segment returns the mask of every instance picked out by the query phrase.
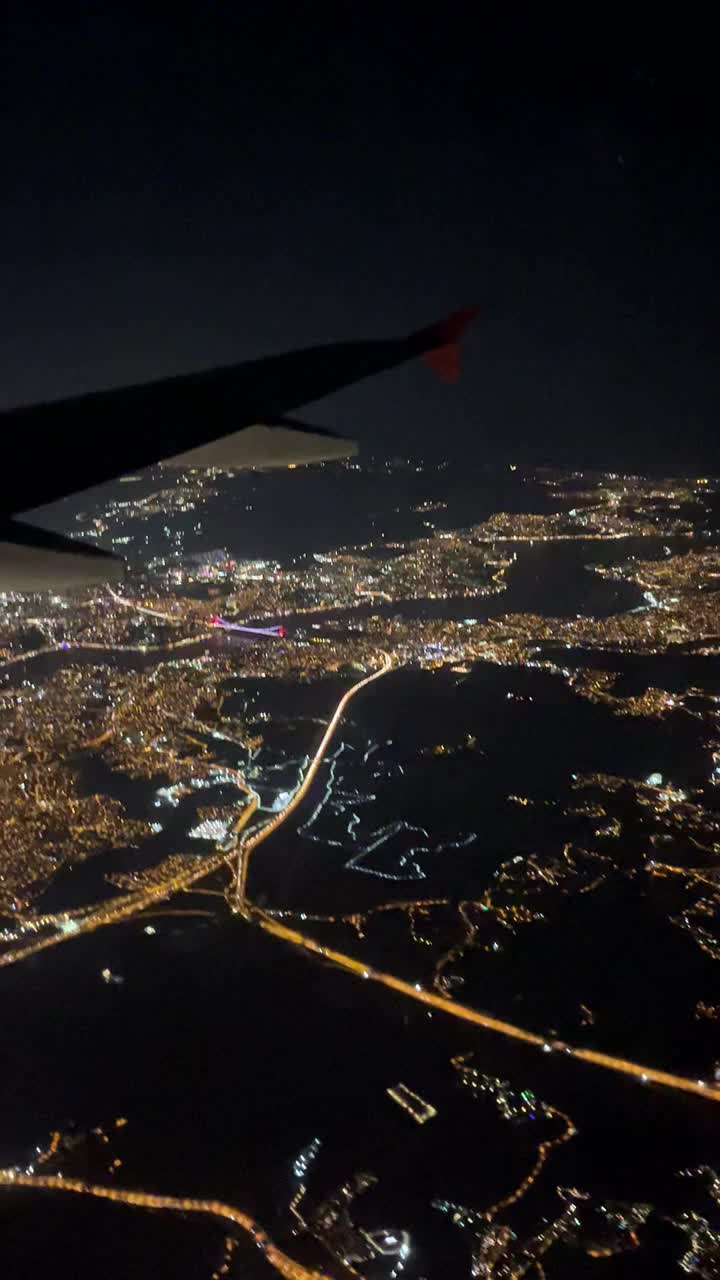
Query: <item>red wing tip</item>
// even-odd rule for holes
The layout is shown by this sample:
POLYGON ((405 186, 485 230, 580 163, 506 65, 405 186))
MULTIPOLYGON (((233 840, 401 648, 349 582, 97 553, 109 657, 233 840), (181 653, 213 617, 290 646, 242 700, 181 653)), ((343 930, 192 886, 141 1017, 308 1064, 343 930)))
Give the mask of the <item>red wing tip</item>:
POLYGON ((447 382, 457 382, 460 376, 460 361, 459 340, 468 326, 476 319, 480 312, 479 306, 468 305, 458 310, 432 328, 430 332, 434 343, 425 353, 423 358, 430 368, 447 382))
POLYGON ((451 343, 441 347, 433 349, 425 353, 423 358, 426 364, 440 377, 447 382, 454 383, 458 381, 460 376, 460 357, 459 348, 456 343, 451 343))
POLYGON ((437 346, 441 347, 456 341, 461 337, 465 330, 480 314, 480 307, 476 305, 467 305, 454 312, 443 321, 439 322, 436 328, 438 340, 437 346))

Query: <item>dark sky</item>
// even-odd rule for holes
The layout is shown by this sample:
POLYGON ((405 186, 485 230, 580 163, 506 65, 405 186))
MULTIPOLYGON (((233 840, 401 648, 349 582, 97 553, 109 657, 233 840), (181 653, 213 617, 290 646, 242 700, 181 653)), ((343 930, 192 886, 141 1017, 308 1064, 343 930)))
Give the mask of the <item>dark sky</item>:
POLYGON ((713 98, 717 59, 701 6, 676 9, 676 25, 661 28, 647 17, 569 28, 561 6, 502 6, 503 19, 462 20, 485 6, 428 6, 433 18, 411 18, 411 6, 342 6, 342 19, 328 20, 329 7, 214 3, 181 10, 168 21, 106 4, 84 20, 41 21, 33 4, 10 4, 2 40, 0 255, 3 298, 0 350, 0 401, 5 406, 161 376, 320 341, 398 335, 468 301, 481 304, 482 316, 466 345, 466 376, 457 390, 438 385, 421 365, 398 371, 314 407, 308 418, 356 435, 367 448, 426 451, 473 445, 477 452, 556 461, 713 463, 717 420, 717 111, 713 98))

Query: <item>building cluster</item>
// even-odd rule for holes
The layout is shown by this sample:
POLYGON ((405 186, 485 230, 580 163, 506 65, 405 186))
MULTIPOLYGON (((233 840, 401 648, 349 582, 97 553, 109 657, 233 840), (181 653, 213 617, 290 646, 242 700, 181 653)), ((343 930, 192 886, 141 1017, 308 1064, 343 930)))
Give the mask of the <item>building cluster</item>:
POLYGON ((422 1125, 429 1119, 437 1115, 437 1109, 404 1084, 401 1082, 393 1086, 388 1087, 386 1091, 389 1097, 412 1117, 417 1123, 422 1125))
MULTIPOLYGON (((125 892, 134 893, 146 891, 187 870, 194 860, 192 854, 179 854, 175 853, 166 856, 150 867, 134 868, 128 871, 111 871, 107 876, 108 884, 125 892)), ((196 859, 200 861, 199 854, 196 859)))
POLYGON ((129 818, 121 802, 104 794, 87 794, 80 781, 78 761, 88 738, 94 734, 106 700, 112 697, 112 679, 107 684, 101 672, 65 669, 43 684, 26 683, 0 693, 0 814, 0 911, 4 914, 21 912, 66 861, 80 862, 98 848, 112 848, 137 843, 149 834, 149 823, 129 818))
POLYGON ((475 1210, 440 1199, 433 1201, 433 1207, 448 1215, 455 1226, 469 1239, 471 1254, 470 1275, 478 1280, 514 1280, 518 1277, 535 1273, 545 1275, 541 1260, 559 1242, 570 1243, 582 1226, 581 1212, 589 1197, 576 1189, 559 1187, 555 1190, 562 1204, 559 1214, 530 1235, 522 1235, 505 1222, 497 1221, 492 1212, 475 1210))
POLYGON ((198 774, 203 774, 214 759, 212 735, 219 727, 223 698, 220 687, 224 673, 222 663, 217 665, 201 660, 178 660, 159 664, 147 672, 124 672, 112 704, 105 709, 98 726, 99 731, 87 744, 99 752, 109 765, 131 777, 153 778, 161 773, 174 783, 188 783, 198 774))
POLYGON ((155 595, 137 597, 130 608, 118 597, 98 589, 74 598, 70 596, 22 597, 0 610, 0 672, 34 671, 36 660, 64 654, 88 656, 100 662, 112 660, 114 654, 127 654, 128 661, 161 659, 210 633, 207 608, 171 597, 160 599, 155 595))
POLYGON ((720 1226, 716 1212, 720 1204, 720 1176, 715 1169, 704 1165, 697 1168, 679 1171, 682 1178, 703 1179, 712 1207, 709 1217, 692 1210, 669 1216, 667 1220, 685 1234, 688 1240, 687 1250, 679 1260, 679 1265, 683 1271, 702 1280, 715 1280, 720 1273, 720 1226))
POLYGON ((282 567, 276 563, 239 562, 235 566, 224 608, 242 621, 260 617, 280 617, 288 619, 308 613, 354 609, 374 601, 385 604, 422 599, 439 601, 455 597, 477 597, 503 590, 504 575, 511 562, 507 555, 491 553, 478 544, 471 531, 457 531, 395 544, 380 543, 375 554, 368 554, 369 548, 350 548, 316 555, 303 560, 298 566, 282 567))
POLYGON ((720 491, 720 479, 716 477, 668 477, 662 478, 595 471, 554 472, 542 467, 537 473, 538 480, 552 495, 554 500, 566 504, 584 504, 589 507, 628 511, 640 515, 661 515, 665 512, 696 508, 708 510, 708 501, 720 491))
POLYGON ((295 1177, 301 1180, 306 1177, 309 1169, 315 1160, 319 1152, 322 1145, 322 1141, 319 1137, 315 1137, 311 1141, 298 1155, 293 1163, 293 1173, 295 1177))
POLYGON ((604 506, 572 509, 566 513, 494 513, 486 522, 473 527, 472 534, 480 541, 488 542, 503 541, 515 542, 602 541, 644 537, 692 535, 693 527, 689 520, 662 518, 652 521, 639 517, 635 510, 626 512, 616 508, 604 506))
POLYGON ((353 1275, 361 1274, 371 1280, 393 1280, 404 1271, 411 1250, 411 1240, 408 1231, 389 1228, 368 1229, 357 1225, 350 1210, 355 1199, 377 1185, 378 1179, 373 1173, 357 1173, 301 1216, 297 1212, 297 1195, 295 1199, 295 1215, 304 1230, 321 1244, 346 1273, 353 1275))
POLYGON ((517 1123, 546 1116, 548 1112, 544 1103, 529 1089, 516 1091, 508 1081, 482 1072, 465 1061, 459 1061, 457 1069, 461 1086, 469 1091, 473 1097, 487 1096, 494 1102, 503 1119, 517 1123))
POLYGON ((672 879, 674 891, 667 917, 670 923, 688 933, 699 948, 713 959, 720 959, 720 876, 717 859, 720 849, 720 815, 716 809, 702 803, 702 793, 689 793, 664 781, 661 774, 656 773, 643 780, 604 774, 579 775, 574 782, 575 789, 589 789, 601 796, 608 812, 617 804, 625 822, 631 818, 645 834, 652 854, 639 863, 623 850, 624 861, 613 868, 616 874, 637 874, 639 870, 653 880, 672 879))
POLYGON ((634 583, 646 592, 646 599, 657 607, 667 607, 672 603, 678 603, 677 597, 685 597, 701 592, 714 592, 720 590, 720 551, 714 544, 697 549, 692 549, 682 554, 666 554, 656 559, 643 560, 635 558, 618 565, 594 566, 594 571, 603 577, 634 583))
MULTIPOLYGON (((3 818, 0 840, 0 912, 21 912, 67 860, 80 861, 96 851, 138 844, 163 824, 129 817, 120 801, 99 791, 88 795, 82 780, 82 761, 92 755, 98 756, 114 771, 127 778, 164 778, 170 804, 179 795, 202 787, 229 784, 236 789, 244 785, 237 771, 217 760, 217 749, 224 745, 221 684, 226 673, 223 664, 197 660, 162 662, 146 673, 103 666, 61 668, 44 682, 23 681, 0 692, 0 808, 3 818)), ((222 813, 199 811, 196 836, 213 840, 220 828, 227 832, 233 812, 226 806, 222 813)), ((232 716, 233 743, 242 744, 242 724, 232 716)))
POLYGON ((106 500, 99 509, 79 512, 74 519, 84 539, 90 537, 103 540, 103 544, 110 547, 133 542, 132 535, 118 536, 115 531, 134 522, 143 523, 157 516, 174 517, 194 511, 215 495, 217 478, 221 473, 214 469, 171 469, 160 466, 151 469, 149 475, 130 475, 122 478, 123 496, 106 500), (149 484, 153 485, 151 493, 142 492, 149 484))
POLYGON ((618 681, 618 673, 592 668, 580 668, 567 677, 567 683, 576 693, 594 703, 605 705, 618 715, 650 719, 659 719, 672 712, 682 709, 693 715, 700 715, 697 711, 687 707, 683 696, 660 688, 648 687, 642 694, 618 696, 613 691, 618 681))

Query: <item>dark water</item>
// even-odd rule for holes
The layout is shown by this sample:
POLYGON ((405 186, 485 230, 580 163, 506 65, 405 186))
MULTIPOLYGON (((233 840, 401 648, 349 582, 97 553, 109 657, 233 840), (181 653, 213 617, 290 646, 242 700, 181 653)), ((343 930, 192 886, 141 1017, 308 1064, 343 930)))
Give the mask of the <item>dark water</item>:
MULTIPOLYGON (((628 540, 622 543, 623 551, 619 553, 617 543, 610 546, 585 540, 565 543, 499 544, 505 554, 517 556, 505 575, 506 588, 499 592, 473 597, 451 597, 445 600, 423 599, 391 602, 374 601, 349 609, 332 609, 301 614, 290 627, 306 628, 314 623, 352 621, 374 615, 458 619, 469 617, 481 619, 515 613, 534 613, 557 617, 590 616, 602 618, 643 605, 643 593, 633 584, 611 580, 590 572, 587 566, 616 563, 642 551, 647 557, 659 553, 663 542, 654 539, 628 540)), ((274 616, 265 620, 273 625, 288 620, 274 616)))
POLYGON ((610 651, 557 648, 547 644, 542 650, 542 656, 550 659, 567 668, 585 667, 614 672, 618 678, 612 691, 618 696, 627 697, 641 693, 649 687, 657 687, 673 692, 683 692, 692 687, 711 695, 720 694, 720 662, 717 657, 690 653, 685 647, 671 646, 666 653, 654 655, 629 654, 610 651))
MULTIPOLYGON (((383 539, 396 540, 428 534, 427 520, 439 528, 458 527, 483 520, 496 511, 545 513, 557 509, 557 499, 534 480, 501 468, 457 466, 388 471, 382 464, 366 460, 363 471, 332 467, 305 468, 295 472, 245 473, 213 482, 218 495, 187 514, 160 515, 147 520, 131 520, 118 525, 97 544, 113 550, 110 537, 121 533, 138 539, 140 564, 146 561, 149 546, 157 556, 176 548, 175 536, 179 531, 185 554, 225 547, 236 557, 290 560, 304 554, 383 539), (412 510, 424 501, 447 501, 446 508, 427 513, 412 510)), ((43 510, 36 523, 82 534, 74 515, 94 509, 93 495, 85 493, 43 510)), ((157 472, 137 484, 105 486, 94 501, 103 507, 110 496, 121 501, 142 497, 174 482, 173 474, 157 472)), ((133 544, 122 549, 133 561, 133 544)))
MULTIPOLYGON (((1 678, 5 687, 14 687, 27 680, 40 681, 50 679, 57 671, 67 668, 88 668, 107 665, 122 671, 149 671, 160 662, 195 658, 212 653, 220 653, 227 643, 222 637, 212 637, 179 649, 161 648, 146 651, 93 648, 61 649, 33 656, 6 669, 1 678)), ((238 646, 244 642, 238 639, 238 646)))

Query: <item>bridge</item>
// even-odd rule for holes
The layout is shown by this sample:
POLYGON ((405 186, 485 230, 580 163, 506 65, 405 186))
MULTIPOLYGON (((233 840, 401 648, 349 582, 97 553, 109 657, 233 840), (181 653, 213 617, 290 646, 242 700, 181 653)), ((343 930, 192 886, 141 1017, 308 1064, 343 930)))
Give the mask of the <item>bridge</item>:
POLYGON ((216 628, 252 635, 276 637, 284 638, 286 634, 286 630, 282 625, 273 627, 252 627, 239 624, 228 621, 217 615, 213 615, 210 619, 210 625, 216 628))

